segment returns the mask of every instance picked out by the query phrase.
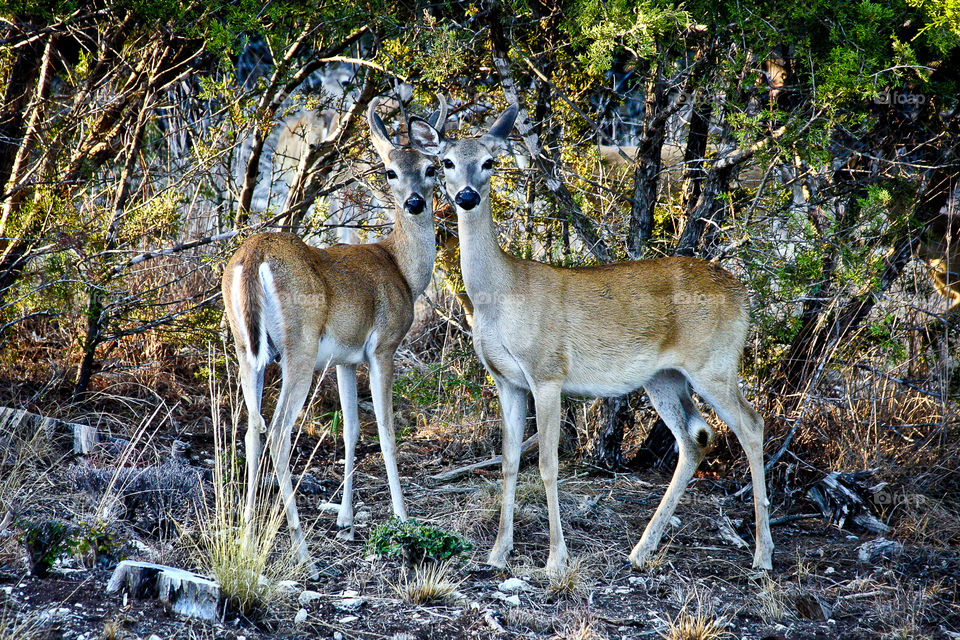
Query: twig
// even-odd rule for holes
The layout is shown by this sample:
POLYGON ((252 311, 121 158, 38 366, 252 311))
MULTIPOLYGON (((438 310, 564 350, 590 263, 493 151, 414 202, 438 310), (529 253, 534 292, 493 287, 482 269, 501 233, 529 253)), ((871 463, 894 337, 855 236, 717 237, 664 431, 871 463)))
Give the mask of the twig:
MULTIPOLYGON (((498 455, 487 460, 460 467, 427 477, 431 482, 440 483, 449 482, 474 471, 498 465, 502 463, 502 455, 498 455)), ((535 434, 522 443, 520 451, 521 457, 539 446, 539 434, 535 434)))
POLYGON ((770 519, 769 524, 771 526, 775 526, 795 521, 809 519, 818 519, 822 518, 822 514, 792 514, 770 519))

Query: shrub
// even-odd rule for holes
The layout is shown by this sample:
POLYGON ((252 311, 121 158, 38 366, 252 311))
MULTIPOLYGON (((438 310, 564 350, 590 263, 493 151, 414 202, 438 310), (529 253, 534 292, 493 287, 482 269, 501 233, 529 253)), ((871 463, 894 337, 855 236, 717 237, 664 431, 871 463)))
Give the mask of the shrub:
POLYGON ((46 577, 55 563, 64 556, 80 556, 90 559, 90 564, 102 568, 109 568, 125 557, 125 545, 119 541, 113 528, 102 522, 91 524, 86 523, 76 526, 54 519, 34 521, 22 518, 16 521, 15 526, 21 530, 19 541, 27 550, 29 559, 31 574, 37 577, 46 577))
POLYGON ((445 531, 439 528, 419 522, 415 519, 401 520, 395 516, 387 522, 378 526, 371 534, 368 541, 368 547, 371 552, 384 557, 402 558, 410 564, 415 564, 427 559, 438 561, 445 561, 462 555, 472 550, 472 543, 456 533, 445 531))
POLYGON ((27 548, 31 574, 40 578, 46 577, 51 569, 58 559, 67 554, 72 552, 76 545, 75 532, 74 528, 64 522, 54 519, 35 521, 20 519, 15 524, 22 532, 18 540, 27 548))

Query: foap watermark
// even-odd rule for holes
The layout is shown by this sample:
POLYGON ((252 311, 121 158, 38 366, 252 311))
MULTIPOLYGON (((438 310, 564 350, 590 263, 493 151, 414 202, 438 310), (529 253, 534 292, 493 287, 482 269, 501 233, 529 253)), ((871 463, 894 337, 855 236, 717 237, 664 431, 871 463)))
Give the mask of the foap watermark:
POLYGON ((925 497, 921 494, 909 493, 902 490, 884 488, 877 491, 873 494, 871 499, 875 506, 883 508, 902 506, 907 506, 918 507, 922 505, 925 497))
POLYGON ((701 106, 709 104, 719 104, 726 101, 725 94, 719 93, 713 93, 705 91, 692 91, 688 90, 678 94, 677 98, 677 103, 682 105, 701 106))
POLYGON ((926 95, 921 93, 915 93, 909 90, 900 90, 888 89, 879 92, 874 98, 874 104, 881 105, 885 105, 918 106, 926 103, 927 99, 926 95))
POLYGON ((677 291, 671 297, 672 304, 680 305, 719 306, 727 302, 727 296, 721 293, 708 293, 681 291, 677 291))

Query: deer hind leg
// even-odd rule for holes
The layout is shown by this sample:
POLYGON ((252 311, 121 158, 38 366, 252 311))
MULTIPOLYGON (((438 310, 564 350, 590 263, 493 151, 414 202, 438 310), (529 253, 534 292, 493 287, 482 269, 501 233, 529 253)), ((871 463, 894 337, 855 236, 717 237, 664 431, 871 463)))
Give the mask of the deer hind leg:
POLYGON ((504 380, 495 377, 496 384, 503 414, 502 421, 502 462, 503 490, 498 535, 487 561, 489 565, 501 568, 506 566, 507 559, 513 547, 513 522, 517 476, 519 468, 521 447, 527 411, 527 390, 512 385, 504 380))
POLYGON ((237 341, 237 349, 240 384, 247 412, 248 422, 245 438, 245 445, 247 476, 246 493, 244 513, 244 523, 250 523, 255 515, 255 499, 260 482, 261 433, 266 430, 261 411, 261 404, 264 375, 264 369, 259 368, 246 357, 246 349, 237 341))
POLYGON ((714 409, 722 420, 728 424, 742 445, 749 463, 751 473, 756 517, 756 546, 753 567, 770 570, 772 566, 773 543, 769 527, 769 519, 763 455, 764 423, 763 419, 741 394, 737 384, 737 378, 727 379, 714 378, 694 381, 694 388, 714 409))
POLYGON ((561 389, 559 384, 547 383, 534 386, 533 391, 536 409, 537 425, 539 437, 539 465, 546 496, 550 529, 550 549, 546 569, 552 572, 561 572, 566 565, 568 554, 563 535, 560 517, 557 483, 558 475, 558 451, 560 428, 561 389))
POLYGON ((396 440, 394 426, 393 395, 394 368, 393 363, 393 349, 386 352, 377 353, 369 360, 370 372, 370 385, 377 422, 379 438, 389 486, 394 514, 403 521, 407 519, 396 460, 396 440))
POLYGON ((311 577, 315 579, 319 575, 311 560, 299 519, 291 478, 290 464, 291 432, 308 395, 313 373, 313 361, 310 357, 300 358, 292 357, 282 363, 282 376, 283 380, 276 408, 268 434, 268 440, 275 470, 278 480, 293 547, 296 551, 300 560, 306 564, 311 577))
POLYGON ((359 423, 357 401, 356 370, 355 366, 336 366, 337 380, 341 407, 345 452, 345 464, 342 501, 337 520, 339 530, 337 537, 344 540, 354 541, 354 528, 353 491, 355 456, 356 445, 359 437, 359 423))
POLYGON ((668 525, 697 467, 704 456, 713 438, 713 432, 703 419, 692 400, 687 380, 679 371, 667 370, 657 373, 644 387, 655 409, 676 438, 678 446, 678 462, 672 479, 656 511, 630 555, 630 561, 635 568, 644 568, 655 552, 668 525))

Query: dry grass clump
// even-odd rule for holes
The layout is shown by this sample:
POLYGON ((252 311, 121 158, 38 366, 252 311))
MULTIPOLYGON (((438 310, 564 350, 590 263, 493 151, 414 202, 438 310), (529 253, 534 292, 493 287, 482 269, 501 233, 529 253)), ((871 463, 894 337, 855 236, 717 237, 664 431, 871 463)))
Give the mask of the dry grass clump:
POLYGON ((659 635, 666 640, 721 640, 725 638, 736 638, 727 628, 732 616, 716 614, 709 595, 700 589, 694 587, 687 591, 676 617, 661 619, 665 626, 663 630, 658 631, 659 635))
POLYGON ((596 628, 592 619, 588 616, 579 616, 575 622, 556 633, 551 640, 606 640, 607 636, 603 634, 596 628))
POLYGON ((902 584, 897 584, 893 598, 886 597, 882 602, 878 602, 877 610, 889 626, 888 631, 881 636, 883 640, 919 640, 928 638, 930 634, 922 629, 923 612, 926 595, 924 588, 913 590, 905 588, 902 584))
POLYGON ((760 579, 759 589, 757 593, 757 604, 758 614, 765 623, 779 622, 788 614, 785 589, 779 581, 771 579, 767 574, 763 574, 760 579))
POLYGON ((528 630, 537 633, 545 633, 555 628, 555 616, 540 615, 535 611, 528 610, 522 607, 510 607, 504 613, 504 621, 510 626, 528 630))
POLYGON ((22 615, 11 611, 5 603, 0 614, 0 640, 41 640, 49 636, 40 617, 35 614, 22 615))
POLYGON ((25 510, 31 498, 39 495, 38 490, 44 482, 45 476, 41 470, 47 470, 57 457, 54 442, 45 431, 42 425, 28 419, 22 419, 15 424, 8 421, 0 426, 0 518, 11 511, 18 512, 25 510))
POLYGON ((896 538, 934 547, 947 549, 952 548, 960 541, 960 515, 945 502, 929 498, 919 493, 913 494, 904 493, 899 504, 895 504, 890 515, 890 520, 894 522, 893 533, 896 538))
POLYGON ((405 571, 397 584, 391 584, 392 589, 400 599, 407 603, 420 605, 449 603, 453 601, 458 588, 463 583, 464 578, 453 578, 454 568, 452 562, 428 562, 417 567, 412 575, 405 571))
MULTIPOLYGON (((196 533, 190 537, 200 566, 219 583, 222 594, 230 607, 245 615, 262 609, 280 595, 274 587, 279 580, 305 578, 306 569, 290 546, 286 545, 275 552, 274 547, 279 533, 285 522, 285 513, 279 492, 261 482, 255 498, 254 518, 248 522, 243 516, 246 485, 244 460, 237 449, 240 400, 235 389, 228 396, 231 400, 231 424, 229 428, 220 420, 222 395, 215 379, 210 377, 210 388, 215 453, 212 483, 212 507, 205 500, 198 511, 196 533)), ((265 460, 261 460, 261 469, 265 467, 265 460)))
POLYGON ((546 592, 548 598, 571 597, 577 597, 582 595, 585 589, 586 575, 584 564, 580 558, 569 560, 561 571, 555 572, 546 572, 548 581, 546 592))

